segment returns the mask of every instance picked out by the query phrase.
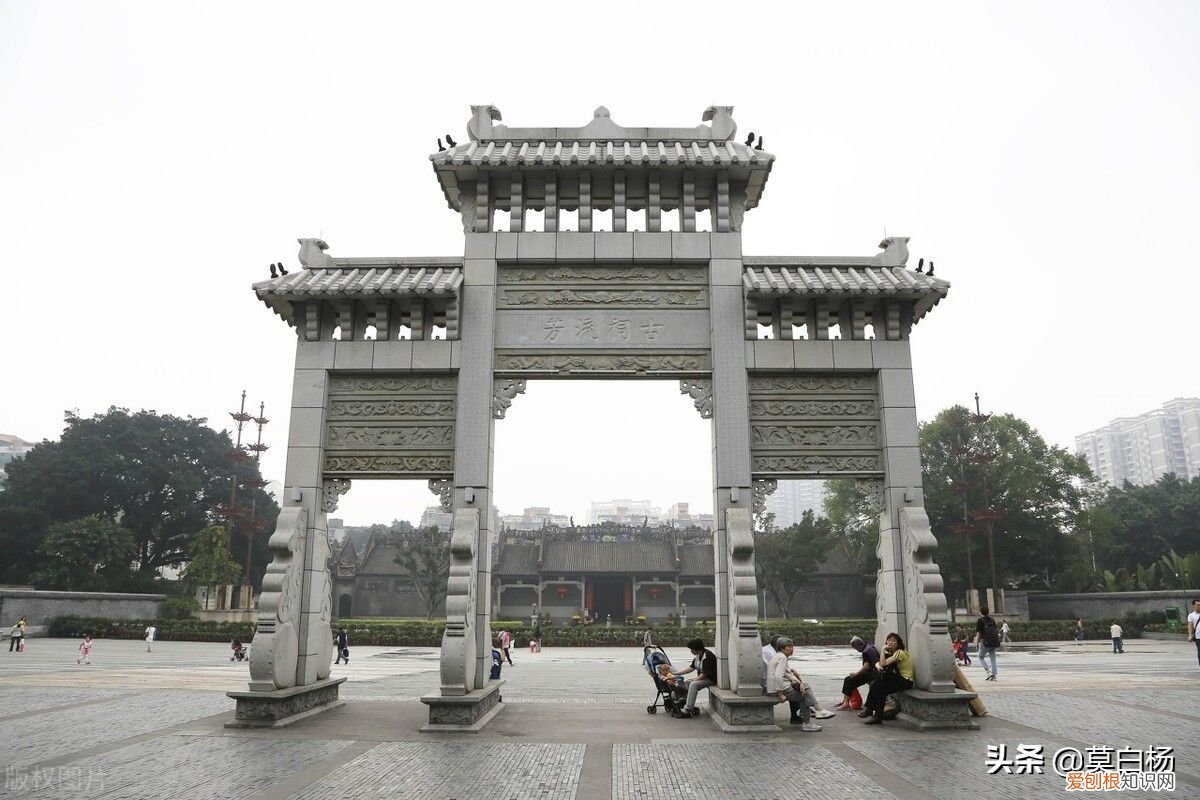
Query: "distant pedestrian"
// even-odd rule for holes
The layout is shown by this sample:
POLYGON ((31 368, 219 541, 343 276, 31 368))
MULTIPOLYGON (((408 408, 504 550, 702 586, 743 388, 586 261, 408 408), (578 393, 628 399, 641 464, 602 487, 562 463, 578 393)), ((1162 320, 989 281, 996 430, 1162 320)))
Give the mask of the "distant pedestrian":
POLYGON ((535 624, 530 644, 531 652, 541 653, 543 633, 540 622, 540 621, 535 624))
POLYGON ((156 638, 157 631, 155 625, 149 625, 144 632, 144 636, 146 643, 146 652, 148 653, 152 652, 152 645, 156 638))
POLYGON ((343 661, 348 665, 349 661, 348 636, 345 628, 340 628, 335 637, 335 646, 337 650, 337 657, 335 664, 340 663, 343 661))
POLYGON ((1000 629, 1001 639, 1002 643, 1007 643, 1011 641, 1010 628, 1006 620, 1002 620, 1000 629))
POLYGON ((654 647, 653 636, 653 625, 648 621, 646 627, 643 637, 643 647, 654 647))
POLYGON ((1110 628, 1110 635, 1112 640, 1113 650, 1114 654, 1124 654, 1123 643, 1123 631, 1120 625, 1114 621, 1110 628))
POLYGON ((1188 624, 1188 639, 1195 644, 1197 651, 1197 657, 1200 662, 1200 596, 1192 600, 1193 611, 1189 613, 1187 618, 1188 624))
POLYGON ((502 653, 505 659, 510 666, 513 665, 510 650, 512 642, 512 635, 506 630, 502 630, 499 635, 500 647, 502 653))
POLYGON ((91 654, 93 647, 93 642, 90 633, 85 633, 83 638, 79 646, 80 655, 77 659, 77 666, 82 662, 88 665, 91 665, 91 654))
POLYGON ((997 671, 996 650, 1001 644, 999 631, 994 620, 989 614, 988 606, 980 606, 981 615, 977 621, 975 638, 979 645, 979 657, 982 668, 988 669, 988 661, 990 657, 991 665, 990 670, 986 680, 997 681, 997 671))
POLYGON ((1077 645, 1081 645, 1084 637, 1084 628, 1082 619, 1078 619, 1077 621, 1074 635, 1077 645))
POLYGON ((15 651, 19 653, 23 651, 24 640, 26 633, 26 621, 25 617, 21 617, 12 627, 10 631, 10 653, 15 651))

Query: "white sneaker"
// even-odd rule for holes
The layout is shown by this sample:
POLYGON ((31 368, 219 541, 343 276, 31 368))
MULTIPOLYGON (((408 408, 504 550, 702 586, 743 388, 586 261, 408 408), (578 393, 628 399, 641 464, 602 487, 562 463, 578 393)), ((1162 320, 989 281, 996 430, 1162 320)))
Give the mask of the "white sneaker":
POLYGON ((826 719, 831 718, 835 716, 835 712, 828 710, 823 710, 814 713, 814 717, 818 719, 826 719))
POLYGON ((822 730, 821 726, 811 722, 803 723, 800 727, 801 730, 805 732, 818 732, 822 730))

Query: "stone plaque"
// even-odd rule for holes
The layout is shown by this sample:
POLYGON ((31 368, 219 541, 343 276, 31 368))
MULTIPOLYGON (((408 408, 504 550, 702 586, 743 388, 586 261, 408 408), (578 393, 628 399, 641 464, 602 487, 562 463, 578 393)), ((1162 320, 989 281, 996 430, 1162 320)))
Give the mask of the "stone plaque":
POLYGON ((875 374, 845 374, 837 373, 782 376, 752 375, 749 380, 751 435, 751 469, 756 478, 798 478, 876 476, 882 472, 880 418, 875 374))
POLYGON ((327 477, 344 478, 369 475, 390 477, 445 478, 453 474, 457 385, 456 376, 441 374, 421 375, 372 373, 368 375, 335 374, 330 377, 329 411, 326 423, 324 472, 327 477))

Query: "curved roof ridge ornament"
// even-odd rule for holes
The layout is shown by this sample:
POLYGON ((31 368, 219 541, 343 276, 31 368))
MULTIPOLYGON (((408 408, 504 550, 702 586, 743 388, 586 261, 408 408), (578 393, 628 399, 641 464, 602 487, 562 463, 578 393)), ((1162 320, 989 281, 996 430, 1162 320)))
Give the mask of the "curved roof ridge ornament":
POLYGON ((609 109, 604 106, 596 107, 592 121, 581 127, 537 127, 517 128, 495 123, 503 119, 500 110, 492 105, 473 105, 467 128, 469 139, 473 142, 500 140, 535 141, 653 141, 672 142, 679 141, 730 142, 736 134, 737 126, 732 116, 733 106, 710 105, 702 115, 702 124, 689 128, 625 127, 613 121, 609 109))

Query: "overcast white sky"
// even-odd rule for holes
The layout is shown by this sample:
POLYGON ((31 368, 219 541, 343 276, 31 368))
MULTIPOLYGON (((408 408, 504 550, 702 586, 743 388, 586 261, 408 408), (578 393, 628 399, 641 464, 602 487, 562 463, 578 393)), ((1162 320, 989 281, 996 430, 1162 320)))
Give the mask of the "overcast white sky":
MULTIPOLYGON (((1059 445, 1117 416, 1144 412, 1173 397, 1200 395, 1196 365, 1197 223, 1200 218, 1200 2, 827 3, 659 3, 634 6, 356 3, 8 2, 0 5, 0 301, 0 431, 35 441, 60 435, 64 408, 91 414, 115 405, 206 417, 220 428, 243 388, 268 405, 266 476, 282 476, 295 335, 248 290, 273 260, 295 265, 296 237, 323 235, 335 256, 461 254, 461 223, 446 207, 427 158, 446 131, 464 141, 469 103, 494 103, 514 125, 582 125, 602 103, 624 125, 695 125, 709 104, 733 104, 740 132, 758 131, 777 158, 761 205, 745 217, 744 244, 747 254, 870 255, 883 232, 911 236, 912 257, 932 258, 953 287, 949 298, 915 329, 913 342, 919 412, 923 419, 979 390, 986 409, 1021 414, 1059 445)), ((626 495, 711 508, 708 428, 672 384, 533 384, 498 427, 497 502, 505 513, 536 503, 582 518, 589 499, 626 495)), ((415 516, 433 497, 424 490, 358 486, 341 504, 351 524, 415 516)))

